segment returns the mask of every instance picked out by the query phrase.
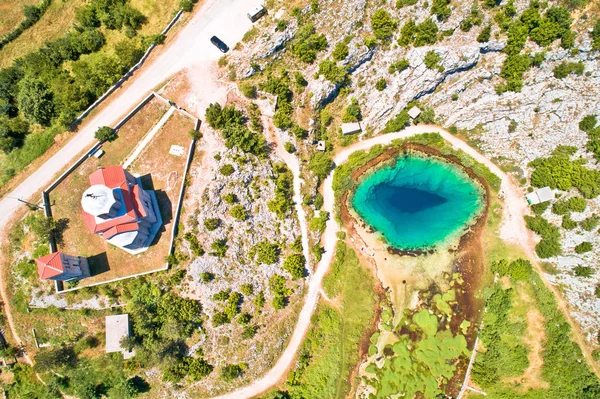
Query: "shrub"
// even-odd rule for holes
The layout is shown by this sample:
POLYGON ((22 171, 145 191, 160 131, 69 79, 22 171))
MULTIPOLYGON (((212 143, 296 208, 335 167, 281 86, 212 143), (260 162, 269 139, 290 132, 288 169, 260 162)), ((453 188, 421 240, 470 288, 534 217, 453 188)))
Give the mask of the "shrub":
POLYGON ((216 218, 206 218, 204 222, 204 227, 209 231, 213 231, 219 227, 220 223, 220 219, 216 218))
POLYGON ((346 107, 342 115, 342 122, 357 122, 362 120, 361 110, 358 104, 358 100, 352 97, 351 104, 346 107))
POLYGON ((280 20, 282 19, 278 20, 277 19, 276 27, 276 31, 280 31, 280 32, 285 30, 288 24, 289 23, 285 20, 280 20))
MULTIPOLYGON (((600 298, 600 285, 597 285, 595 288, 594 293, 597 298, 600 298)), ((597 356, 596 358, 598 358, 597 356)))
POLYGON ((202 272, 200 275, 200 279, 205 283, 207 283, 213 280, 214 280, 214 276, 212 273, 206 272, 202 272))
POLYGON ((257 262, 260 264, 265 264, 269 265, 273 264, 277 262, 279 257, 279 248, 277 244, 273 244, 265 240, 263 240, 257 244, 253 247, 253 251, 256 255, 257 262))
POLYGON ((229 323, 229 319, 225 313, 223 312, 218 312, 214 313, 211 320, 214 327, 217 327, 227 323, 229 323))
POLYGON ((451 14, 451 10, 449 7, 450 0, 433 0, 431 11, 431 15, 436 15, 438 21, 446 21, 451 14))
POLYGON ((348 78, 348 74, 345 68, 337 66, 336 62, 332 60, 327 59, 322 61, 319 65, 318 75, 324 75, 325 79, 337 85, 341 85, 345 83, 348 78))
POLYGON ((431 69, 438 68, 440 68, 438 64, 441 60, 441 56, 434 51, 432 50, 425 54, 423 61, 427 68, 431 69))
POLYGON ((584 70, 584 66, 583 62, 567 62, 563 61, 557 66, 553 70, 554 77, 558 79, 562 79, 566 77, 570 74, 573 73, 579 76, 583 74, 584 70))
POLYGON ((306 260, 303 254, 292 254, 286 258, 283 264, 283 268, 292 275, 292 277, 294 280, 302 278, 305 276, 305 268, 306 260))
POLYGON ((575 247, 575 252, 578 254, 582 254, 588 252, 590 252, 593 248, 591 243, 589 242, 582 242, 575 247))
POLYGON ((384 91, 387 86, 387 82, 385 78, 381 78, 376 82, 375 87, 378 91, 384 91))
POLYGON ((600 49, 600 18, 595 24, 591 32, 590 31, 590 35, 592 39, 592 47, 595 51, 600 49))
POLYGON ((560 235, 558 228, 551 224, 547 220, 540 216, 530 217, 532 216, 525 216, 525 220, 528 228, 532 230, 542 238, 541 242, 536 245, 536 252, 541 259, 547 258, 559 255, 561 254, 560 235))
POLYGON ((581 277, 588 278, 592 276, 594 272, 593 268, 588 266, 583 266, 579 265, 575 267, 574 266, 573 270, 576 276, 581 277))
POLYGON ((220 257, 224 257, 228 248, 226 239, 217 239, 211 244, 211 248, 212 252, 210 254, 213 256, 220 257))
POLYGON ((572 230, 577 227, 577 222, 573 221, 570 216, 569 214, 565 215, 564 215, 562 220, 561 227, 562 227, 567 230, 572 230))
POLYGON ((520 92, 523 85, 522 79, 524 74, 531 66, 531 59, 528 55, 518 54, 509 54, 504 61, 501 71, 500 76, 506 80, 506 84, 500 85, 495 90, 500 94, 507 91, 520 92))
POLYGON ((599 217, 595 214, 593 214, 593 215, 581 221, 581 228, 586 231, 591 231, 595 229, 600 223, 600 217, 599 217))
POLYGON ((246 82, 242 82, 239 87, 241 92, 245 97, 253 99, 256 98, 257 94, 256 86, 246 82))
POLYGON ((411 19, 401 28, 401 35, 397 42, 402 46, 408 46, 413 43, 415 47, 427 45, 433 45, 437 40, 438 28, 435 22, 430 19, 427 19, 418 25, 411 19))
POLYGON ((250 283, 244 283, 240 288, 241 293, 246 297, 252 295, 254 291, 254 286, 250 283))
POLYGON ((198 257, 204 255, 204 250, 199 243, 197 237, 193 234, 191 232, 187 232, 183 237, 189 244, 191 250, 194 255, 198 257))
POLYGON ((333 56, 334 60, 339 61, 343 60, 348 56, 349 52, 348 45, 344 42, 338 42, 335 47, 332 53, 332 58, 333 56))
POLYGON ((318 152, 313 154, 309 162, 308 167, 321 181, 326 178, 333 166, 333 162, 331 158, 326 154, 322 152, 318 152))
POLYGON ((396 72, 401 72, 406 69, 410 66, 409 61, 405 58, 391 64, 388 69, 388 73, 392 74, 396 72))
POLYGON ((385 10, 379 8, 373 15, 371 19, 371 26, 374 32, 376 38, 380 40, 388 40, 392 37, 397 25, 396 21, 394 21, 389 13, 385 10))
POLYGON ((387 122, 383 131, 385 133, 389 133, 399 131, 410 124, 410 117, 405 109, 387 122))
POLYGON ((401 8, 403 7, 417 4, 418 0, 397 0, 396 2, 396 6, 397 8, 401 8))
POLYGON ((252 318, 252 316, 248 313, 245 312, 245 313, 240 314, 237 319, 238 323, 242 325, 246 325, 249 324, 252 318))
POLYGON ((99 128, 95 132, 94 136, 98 141, 105 142, 110 142, 114 141, 117 137, 116 131, 113 129, 107 126, 103 126, 99 128))
POLYGON ((242 221, 246 220, 248 216, 246 209, 241 205, 235 205, 231 207, 230 211, 230 215, 235 218, 242 221))
POLYGON ((253 326, 246 326, 242 332, 242 335, 241 335, 243 339, 250 339, 254 337, 256 335, 257 331, 257 327, 253 326))
POLYGON ((220 169, 220 173, 225 176, 229 176, 235 172, 235 171, 234 167, 230 164, 224 164, 220 169))
POLYGON ((587 203, 585 199, 581 197, 572 197, 568 199, 555 202, 552 207, 552 212, 559 215, 564 215, 570 212, 582 212, 586 209, 587 203))
POLYGON ((202 133, 199 131, 195 129, 190 129, 188 132, 189 135, 191 139, 196 141, 201 139, 202 137, 202 133))
POLYGON ((291 153, 295 152, 296 149, 294 145, 290 142, 285 142, 284 145, 284 150, 285 148, 286 152, 291 153))
POLYGON ((235 204, 233 203, 237 202, 237 198, 235 194, 231 193, 227 193, 222 197, 225 203, 229 204, 230 205, 235 204))
POLYGON ((295 40, 290 47, 292 54, 293 54, 302 61, 308 63, 313 63, 315 60, 318 52, 324 50, 327 46, 327 40, 324 34, 317 34, 313 24, 309 23, 299 27, 295 40))
POLYGON ((597 124, 597 119, 596 115, 586 115, 579 123, 579 129, 587 133, 589 133, 593 132, 597 124))
POLYGON ((489 41, 491 37, 491 25, 486 25, 481 31, 477 37, 477 41, 480 43, 484 43, 489 41))

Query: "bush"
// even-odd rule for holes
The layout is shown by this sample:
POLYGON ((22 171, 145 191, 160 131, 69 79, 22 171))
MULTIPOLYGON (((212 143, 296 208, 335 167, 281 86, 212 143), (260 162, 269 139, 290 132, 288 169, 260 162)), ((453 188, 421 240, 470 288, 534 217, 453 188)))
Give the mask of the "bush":
POLYGON ((411 18, 401 29, 401 35, 397 42, 402 46, 408 46, 413 43, 415 47, 427 45, 433 45, 437 40, 438 28, 435 22, 430 19, 428 19, 417 25, 415 23, 411 18))
POLYGON ((401 72, 406 69, 410 66, 409 61, 405 58, 391 64, 388 69, 388 73, 392 74, 396 72, 401 72))
POLYGON ((594 273, 593 267, 577 265, 579 266, 574 267, 573 270, 576 276, 581 277, 587 278, 591 277, 594 273))
POLYGON ((193 234, 190 232, 187 233, 182 237, 189 243, 192 253, 197 257, 204 255, 204 250, 199 243, 197 237, 193 234))
MULTIPOLYGON (((432 50, 425 54, 423 61, 427 68, 431 69, 435 69, 434 68, 438 69, 441 67, 437 64, 441 61, 441 56, 434 51, 432 50)), ((442 70, 443 72, 443 67, 442 70)))
POLYGON ((600 49, 600 18, 595 24, 591 32, 590 31, 590 35, 592 39, 592 47, 595 51, 600 49))
POLYGON ((292 254, 286 258, 283 264, 283 269, 291 274, 293 279, 295 280, 303 278, 305 275, 305 268, 306 260, 303 254, 292 254))
POLYGON ((253 247, 253 251, 256 255, 257 263, 262 264, 270 265, 277 262, 279 257, 279 248, 277 244, 273 244, 265 240, 263 240, 257 244, 253 247))
POLYGON ((532 216, 525 216, 525 220, 528 228, 532 230, 542 238, 541 242, 536 245, 536 253, 542 259, 560 255, 562 251, 560 243, 560 233, 557 227, 556 227, 540 216, 530 217, 532 216))
POLYGON ((577 227, 577 222, 573 221, 570 216, 569 214, 565 215, 564 215, 562 220, 561 227, 562 227, 567 230, 572 230, 577 227))
POLYGON ((235 171, 234 167, 230 164, 224 164, 220 169, 220 173, 225 176, 229 176, 235 172, 235 171))
POLYGON ((339 61, 343 60, 348 56, 349 52, 348 45, 344 42, 338 42, 335 47, 332 53, 332 58, 333 56, 334 60, 339 61))
POLYGON ((570 212, 582 212, 587 208, 587 203, 585 199, 581 197, 572 197, 568 199, 555 202, 552 207, 552 212, 558 215, 564 215, 570 212))
POLYGON ((220 257, 224 257, 228 248, 226 239, 217 239, 211 244, 211 248, 212 252, 210 254, 213 256, 220 257))
POLYGON ((321 180, 325 179, 331 170, 333 166, 333 162, 331 158, 326 154, 322 152, 318 152, 313 154, 309 162, 308 167, 317 177, 321 180))
POLYGON ((376 82, 375 87, 378 91, 384 91, 387 86, 387 82, 385 78, 381 78, 376 82))
POLYGON ((593 248, 591 243, 589 242, 582 242, 575 247, 575 252, 578 254, 582 254, 588 252, 590 252, 593 248))
POLYGON ((586 115, 579 123, 579 129, 587 133, 589 133, 593 132, 597 124, 597 119, 596 115, 586 115))
POLYGON ((244 283, 240 288, 241 293, 245 296, 247 297, 253 294, 254 292, 254 286, 250 283, 244 283))
POLYGON ((581 221, 581 228, 586 231, 591 231, 595 229, 600 223, 600 217, 599 217, 595 214, 593 214, 593 215, 581 221))
POLYGON ((242 82, 239 87, 241 92, 245 97, 253 99, 256 98, 257 94, 256 86, 246 82, 242 82))
POLYGON ((204 222, 204 227, 209 231, 213 231, 217 229, 219 227, 220 223, 220 219, 216 218, 206 218, 204 222))
POLYGON ((327 47, 327 40, 324 34, 317 34, 313 24, 309 23, 299 27, 295 40, 290 47, 292 54, 302 61, 308 63, 312 63, 315 61, 317 53, 323 50, 327 47))
POLYGON ((212 273, 206 272, 202 272, 200 275, 200 279, 205 283, 207 283, 213 280, 214 280, 214 276, 212 273))
POLYGON ((235 204, 233 203, 237 202, 237 198, 235 194, 231 193, 227 193, 222 197, 225 203, 229 204, 230 205, 235 204))
POLYGON ((563 61, 557 66, 553 70, 554 77, 558 79, 562 79, 566 77, 570 74, 573 73, 579 76, 583 75, 585 65, 581 62, 567 62, 563 61))
POLYGON ((190 129, 188 132, 189 135, 191 139, 196 141, 201 139, 202 137, 202 133, 199 131, 194 129, 190 129))
POLYGON ((276 27, 276 31, 278 31, 280 32, 285 30, 288 24, 289 23, 285 20, 280 20, 282 19, 278 20, 277 19, 276 27))
POLYGON ((497 94, 500 94, 507 91, 520 92, 523 85, 522 79, 524 74, 531 66, 531 59, 528 55, 516 53, 518 54, 509 54, 504 61, 501 71, 500 76, 506 80, 506 84, 500 85, 496 87, 497 94))
POLYGON ((418 0, 397 0, 396 2, 396 6, 397 8, 401 8, 403 7, 417 4, 418 0))
POLYGON ((234 364, 232 365, 227 365, 222 368, 220 372, 220 378, 226 382, 230 382, 240 377, 245 369, 245 364, 234 364))
POLYGON ((322 61, 319 65, 318 75, 324 75, 325 79, 331 82, 336 85, 341 85, 345 84, 348 78, 348 74, 345 68, 337 66, 336 62, 332 60, 327 59, 322 61))
POLYGON ((394 21, 389 13, 382 9, 378 9, 373 15, 371 19, 371 26, 374 32, 376 38, 380 40, 388 40, 392 37, 397 25, 396 21, 394 21))
POLYGON ((284 145, 284 149, 289 153, 294 153, 296 149, 294 145, 290 142, 285 142, 284 145))
POLYGON ((235 218, 242 221, 247 220, 248 216, 246 209, 241 205, 234 205, 230 210, 230 215, 235 218))
POLYGON ((386 133, 396 132, 401 130, 410 124, 410 117, 407 111, 403 110, 393 118, 388 121, 385 126, 383 132, 386 133))
POLYGON ((451 10, 449 7, 450 0, 433 0, 431 11, 431 15, 436 15, 438 21, 446 21, 451 14, 451 10))
POLYGON ((246 326, 242 332, 242 335, 241 335, 243 339, 250 339, 254 337, 256 335, 257 331, 257 327, 253 326, 246 326))
POLYGON ((342 115, 342 122, 357 122, 362 120, 361 110, 358 104, 358 100, 352 97, 351 104, 346 107, 342 115))
POLYGON ((107 126, 103 126, 99 128, 95 132, 94 136, 98 141, 105 142, 110 142, 114 141, 117 137, 116 131, 111 128, 107 126))
POLYGON ((491 37, 491 25, 486 25, 481 31, 477 37, 477 41, 480 43, 484 43, 489 41, 491 37))

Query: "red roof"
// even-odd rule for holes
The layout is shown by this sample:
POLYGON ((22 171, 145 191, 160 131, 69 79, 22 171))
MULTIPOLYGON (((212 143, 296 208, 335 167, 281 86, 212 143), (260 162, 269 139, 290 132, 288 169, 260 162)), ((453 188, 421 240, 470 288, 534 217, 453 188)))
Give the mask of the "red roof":
POLYGON ((127 224, 122 224, 112 227, 109 229, 103 232, 103 238, 108 239, 120 233, 133 231, 137 231, 139 227, 137 223, 125 223, 127 224))
POLYGON ((104 232, 116 226, 131 223, 138 219, 136 212, 139 208, 143 208, 138 205, 139 200, 135 194, 139 189, 138 185, 133 186, 133 194, 130 190, 127 180, 126 173, 122 166, 109 166, 111 167, 101 168, 97 170, 90 175, 89 180, 91 185, 104 185, 110 189, 120 188, 126 212, 124 215, 101 222, 97 222, 94 216, 83 211, 83 217, 84 221, 91 233, 99 233, 104 232))
POLYGON ((64 271, 61 258, 60 256, 60 252, 56 252, 36 259, 36 263, 38 267, 38 274, 41 279, 48 279, 59 275, 63 273, 64 271))
POLYGON ((111 167, 101 168, 92 173, 89 178, 91 185, 104 185, 109 188, 116 188, 127 189, 127 181, 126 177, 125 172, 122 166, 109 166, 111 167))

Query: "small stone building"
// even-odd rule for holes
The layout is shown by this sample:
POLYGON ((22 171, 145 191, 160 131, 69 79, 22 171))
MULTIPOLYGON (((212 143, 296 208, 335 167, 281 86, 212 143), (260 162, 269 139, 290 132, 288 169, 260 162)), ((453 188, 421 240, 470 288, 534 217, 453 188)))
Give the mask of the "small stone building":
POLYGON ((408 111, 408 116, 409 114, 410 118, 414 120, 415 119, 420 115, 422 111, 418 107, 414 106, 408 111))
POLYGON ((73 256, 67 255, 60 252, 56 252, 36 259, 36 262, 40 279, 49 280, 54 280, 67 281, 85 278, 90 276, 88 261, 85 257, 73 256))
POLYGON ((361 132, 361 127, 359 122, 354 122, 350 123, 343 123, 341 126, 342 134, 347 135, 361 132))
POLYGON ((125 360, 131 358, 135 353, 126 349, 121 346, 121 340, 125 337, 130 336, 130 322, 128 314, 115 315, 107 316, 105 320, 106 330, 106 353, 122 352, 125 360))
POLYGON ((554 192, 548 187, 544 187, 530 193, 525 196, 527 200, 530 205, 534 205, 555 199, 554 192))

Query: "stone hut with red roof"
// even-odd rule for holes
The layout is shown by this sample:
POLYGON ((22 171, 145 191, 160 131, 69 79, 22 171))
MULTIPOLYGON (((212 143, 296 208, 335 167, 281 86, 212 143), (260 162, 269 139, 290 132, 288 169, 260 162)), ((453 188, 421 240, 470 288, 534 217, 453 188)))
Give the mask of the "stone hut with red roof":
POLYGON ((139 180, 134 177, 120 166, 112 166, 104 168, 100 168, 89 176, 90 186, 84 193, 81 202, 83 210, 83 219, 90 232, 101 236, 108 242, 133 254, 141 253, 149 247, 162 222, 154 193, 143 189, 139 180))
POLYGON ((51 280, 58 280, 65 281, 84 278, 90 276, 89 266, 87 259, 83 257, 66 255, 60 252, 56 252, 36 259, 36 262, 40 279, 51 280))

